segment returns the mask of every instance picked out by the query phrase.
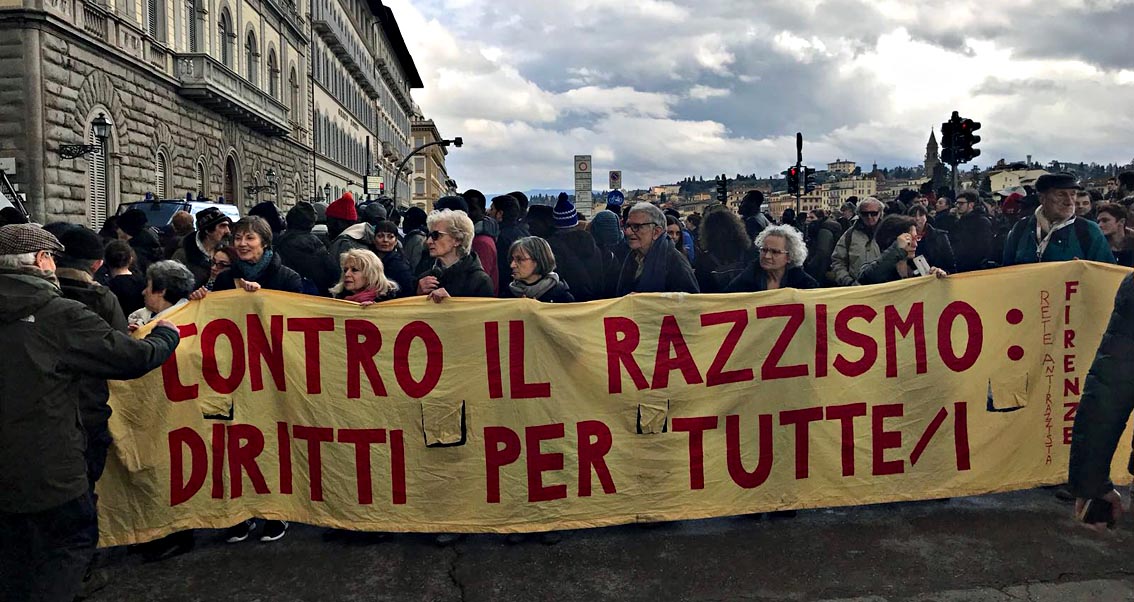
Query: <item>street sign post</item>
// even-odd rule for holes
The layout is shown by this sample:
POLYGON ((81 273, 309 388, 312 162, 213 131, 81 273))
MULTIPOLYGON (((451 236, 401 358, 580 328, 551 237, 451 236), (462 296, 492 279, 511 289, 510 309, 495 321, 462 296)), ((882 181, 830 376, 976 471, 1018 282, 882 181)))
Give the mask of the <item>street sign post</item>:
POLYGON ((608 188, 611 190, 620 190, 622 187, 622 175, 620 170, 613 170, 609 172, 609 184, 608 188))
POLYGON ((365 176, 365 193, 368 195, 372 195, 379 196, 384 194, 384 178, 381 176, 365 176))
POLYGON ((585 217, 590 218, 592 214, 592 199, 591 195, 592 187, 592 167, 590 155, 576 155, 574 158, 575 207, 577 212, 585 217))

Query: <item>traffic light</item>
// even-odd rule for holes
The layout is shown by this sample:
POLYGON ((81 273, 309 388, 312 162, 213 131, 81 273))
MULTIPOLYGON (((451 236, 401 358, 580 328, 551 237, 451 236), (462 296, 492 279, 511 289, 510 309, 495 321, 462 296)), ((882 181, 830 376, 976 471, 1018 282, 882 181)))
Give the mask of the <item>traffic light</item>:
POLYGON ((958 112, 954 111, 948 122, 941 123, 941 161, 947 164, 955 165, 961 162, 958 144, 958 136, 961 121, 958 112))
POLYGON ((980 150, 973 147, 982 140, 980 136, 975 135, 975 131, 981 128, 980 122, 976 122, 968 118, 961 120, 959 126, 959 164, 970 161, 981 154, 980 150))
POLYGON ((717 201, 723 204, 727 203, 727 178, 726 174, 722 174, 717 180, 717 201))
POLYGON ((814 191, 816 187, 815 179, 814 175, 816 171, 815 168, 807 167, 803 167, 804 183, 804 193, 810 193, 814 191))
POLYGON ((797 195, 800 191, 800 187, 799 185, 800 181, 799 177, 800 169, 796 165, 788 168, 786 175, 788 187, 788 193, 792 195, 797 195))

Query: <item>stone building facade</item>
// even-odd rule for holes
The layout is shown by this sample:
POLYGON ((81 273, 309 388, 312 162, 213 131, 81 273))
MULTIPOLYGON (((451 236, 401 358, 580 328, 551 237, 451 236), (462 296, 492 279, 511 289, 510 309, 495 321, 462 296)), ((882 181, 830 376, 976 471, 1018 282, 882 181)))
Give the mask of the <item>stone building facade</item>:
MULTIPOLYGON (((448 175, 445 160, 448 150, 444 145, 435 145, 421 151, 411 159, 411 181, 409 205, 419 207, 428 210, 434 201, 440 197, 456 193, 456 184, 448 175)), ((441 141, 442 137, 433 120, 426 119, 419 114, 414 116, 412 123, 413 140, 412 145, 415 149, 429 143, 441 141)), ((398 199, 405 199, 404 192, 401 192, 398 199)))

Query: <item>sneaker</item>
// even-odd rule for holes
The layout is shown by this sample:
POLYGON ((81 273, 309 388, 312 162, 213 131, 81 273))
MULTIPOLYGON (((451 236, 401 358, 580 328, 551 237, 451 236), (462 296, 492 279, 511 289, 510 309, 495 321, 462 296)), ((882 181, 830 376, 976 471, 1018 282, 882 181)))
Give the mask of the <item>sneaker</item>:
POLYGON ((238 543, 246 540, 252 533, 256 525, 255 519, 249 519, 226 530, 224 535, 226 543, 238 543))
POLYGON ((260 539, 261 542, 272 542, 281 539, 285 536, 288 526, 288 521, 268 520, 265 523, 260 539))

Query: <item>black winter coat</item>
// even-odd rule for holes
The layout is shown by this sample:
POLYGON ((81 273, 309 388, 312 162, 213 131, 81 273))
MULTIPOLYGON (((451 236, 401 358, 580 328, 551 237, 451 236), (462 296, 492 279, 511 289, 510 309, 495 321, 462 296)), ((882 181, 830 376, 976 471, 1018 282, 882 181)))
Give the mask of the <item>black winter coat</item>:
MULTIPOLYGON (((298 293, 302 293, 302 279, 298 273, 282 264, 278 253, 273 253, 268 265, 257 279, 247 279, 251 281, 256 282, 264 289, 298 293)), ((236 289, 235 278, 245 278, 241 273, 242 262, 237 261, 232 268, 220 274, 215 281, 213 290, 218 291, 236 289)))
POLYGON ((842 235, 843 229, 837 221, 827 218, 820 222, 814 222, 808 227, 809 235, 807 243, 808 255, 803 268, 816 282, 822 283, 827 281, 827 274, 830 268, 831 258, 835 245, 842 235))
POLYGON ((438 278, 440 288, 444 288, 451 297, 495 297, 496 293, 489 275, 485 272, 481 263, 475 253, 470 253, 447 268, 442 268, 439 262, 434 259, 434 265, 427 271, 419 275, 419 279, 432 275, 438 278))
POLYGON ((936 229, 927 223, 921 239, 918 243, 916 251, 917 255, 923 255, 930 266, 940 268, 950 275, 956 271, 956 267, 953 249, 948 237, 944 232, 936 229))
POLYGON ((956 264, 956 272, 960 273, 981 269, 985 261, 999 259, 993 256, 993 245, 994 231, 992 221, 982 209, 974 209, 973 211, 961 217, 953 231, 951 237, 954 242, 954 253, 956 264))
POLYGON ((313 283, 321 295, 329 296, 329 289, 337 283, 340 269, 338 264, 320 240, 309 230, 289 229, 273 239, 272 247, 284 266, 288 267, 313 283))
MULTIPOLYGON (((588 301, 600 298, 603 288, 601 280, 604 276, 602 258, 593 237, 586 231, 571 229, 558 231, 547 240, 555 257, 557 267, 556 271, 564 282, 568 283, 576 301, 588 301)), ((511 274, 510 268, 506 273, 511 274)))
POLYGON ((155 262, 161 261, 165 259, 164 251, 154 229, 149 227, 144 227, 137 235, 132 237, 128 243, 134 251, 136 256, 136 261, 135 266, 138 272, 144 275, 149 265, 155 262))
MULTIPOLYGON (((665 292, 676 292, 697 293, 701 292, 693 270, 684 253, 671 244, 665 245, 666 254, 663 259, 665 263, 665 292)), ((623 261, 616 283, 616 296, 622 296, 634 292, 639 292, 639 280, 640 276, 636 275, 638 264, 635 252, 630 252, 623 261)))
POLYGON ((526 225, 521 222, 515 221, 499 224, 499 232, 496 241, 498 273, 500 282, 500 297, 506 296, 511 273, 509 249, 515 241, 530 235, 526 225))
POLYGON ((750 245, 741 254, 737 260, 730 262, 726 262, 704 250, 698 252, 694 265, 694 270, 701 293, 723 293, 730 283, 740 275, 750 263, 758 259, 754 245, 750 245))
POLYGON ((192 233, 181 238, 179 247, 173 254, 172 259, 183 264, 193 273, 195 280, 195 288, 199 288, 207 283, 211 273, 211 259, 197 245, 196 233, 192 233))
POLYGON ((415 294, 417 281, 414 277, 413 272, 402 251, 395 249, 381 258, 383 265, 386 278, 397 283, 399 287, 398 297, 406 296, 415 294))
MULTIPOLYGON (((757 259, 749 264, 741 273, 728 284, 724 291, 728 293, 745 292, 758 292, 767 290, 767 275, 757 259)), ((785 272, 780 288, 809 289, 818 288, 818 282, 813 278, 801 267, 789 266, 785 272)))
POLYGON ((0 513, 34 513, 53 508, 87 493, 89 485, 84 451, 86 444, 76 393, 81 378, 135 379, 161 365, 172 353, 180 340, 176 330, 157 326, 144 340, 138 340, 114 329, 79 302, 63 298, 59 289, 43 277, 25 272, 0 269, 0 344, 5 350, 4 362, 0 362, 0 513))

